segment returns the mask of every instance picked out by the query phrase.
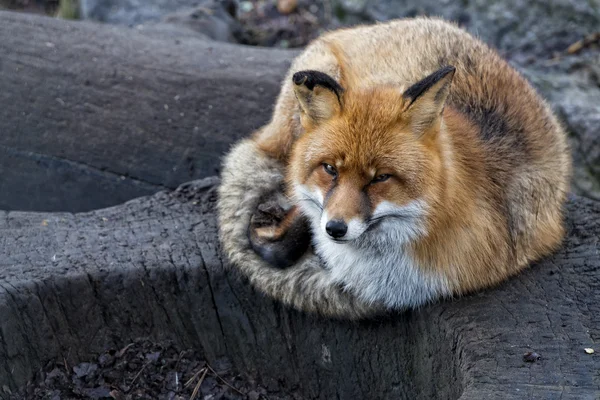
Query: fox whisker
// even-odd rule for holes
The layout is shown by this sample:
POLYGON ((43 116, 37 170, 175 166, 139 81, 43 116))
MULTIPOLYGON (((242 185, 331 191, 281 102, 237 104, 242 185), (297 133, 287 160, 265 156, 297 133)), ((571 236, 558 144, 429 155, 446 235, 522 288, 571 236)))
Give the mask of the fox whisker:
POLYGON ((308 197, 297 198, 298 201, 304 201, 313 203, 315 205, 322 211, 323 209, 322 205, 316 200, 312 198, 308 197))
POLYGON ((411 217, 409 215, 397 214, 383 214, 385 215, 380 215, 376 217, 372 218, 367 221, 367 224, 371 225, 384 219, 391 218, 401 219, 403 220, 407 220, 411 217))

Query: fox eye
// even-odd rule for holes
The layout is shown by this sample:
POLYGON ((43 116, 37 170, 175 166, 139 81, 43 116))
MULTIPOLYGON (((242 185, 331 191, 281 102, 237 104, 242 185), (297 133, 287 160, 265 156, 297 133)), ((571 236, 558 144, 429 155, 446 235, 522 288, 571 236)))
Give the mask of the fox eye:
POLYGON ((377 183, 386 181, 392 176, 389 174, 382 174, 380 175, 375 177, 371 182, 372 183, 377 183))
POLYGON ((332 165, 325 163, 323 163, 323 167, 326 172, 334 177, 334 178, 337 177, 337 170, 332 165))

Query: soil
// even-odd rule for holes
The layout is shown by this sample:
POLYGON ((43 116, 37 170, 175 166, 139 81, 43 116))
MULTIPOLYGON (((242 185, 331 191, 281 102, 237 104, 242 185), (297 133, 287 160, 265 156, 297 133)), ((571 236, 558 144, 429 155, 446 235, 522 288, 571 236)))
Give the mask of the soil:
POLYGON ((17 393, 9 396, 8 400, 69 400, 73 399, 158 400, 227 400, 247 399, 251 400, 272 399, 284 400, 298 398, 274 392, 243 378, 233 371, 229 360, 222 360, 210 366, 196 350, 183 350, 168 341, 158 343, 145 339, 140 339, 120 349, 109 349, 95 359, 70 367, 64 359, 49 362, 43 370, 39 371, 35 378, 17 393))

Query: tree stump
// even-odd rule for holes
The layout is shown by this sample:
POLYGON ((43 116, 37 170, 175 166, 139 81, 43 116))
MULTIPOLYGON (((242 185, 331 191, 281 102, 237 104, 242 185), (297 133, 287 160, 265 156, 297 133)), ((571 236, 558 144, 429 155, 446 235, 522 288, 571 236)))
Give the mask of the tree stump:
POLYGON ((454 300, 441 302, 410 312, 359 322, 332 321, 290 310, 256 292, 230 269, 221 255, 217 235, 215 208, 217 178, 208 178, 106 209, 81 214, 8 212, 0 213, 0 254, 4 255, 0 271, 0 382, 12 387, 25 383, 47 360, 64 357, 70 365, 109 346, 119 347, 140 336, 173 340, 180 345, 200 348, 209 361, 228 356, 236 369, 276 389, 289 391, 307 398, 388 398, 392 399, 439 398, 483 399, 597 399, 600 394, 598 354, 586 354, 584 348, 597 346, 600 336, 600 203, 573 196, 568 203, 568 235, 562 249, 499 287, 454 300), (532 350, 542 357, 534 363, 525 362, 522 355, 532 350))

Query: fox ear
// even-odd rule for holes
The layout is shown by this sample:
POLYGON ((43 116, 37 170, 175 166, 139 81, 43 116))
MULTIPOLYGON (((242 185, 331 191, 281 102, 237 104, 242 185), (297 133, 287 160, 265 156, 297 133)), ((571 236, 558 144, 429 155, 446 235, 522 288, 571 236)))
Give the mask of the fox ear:
POLYGON ((450 88, 455 71, 455 67, 451 66, 445 66, 416 83, 411 86, 403 93, 403 97, 406 102, 404 110, 408 117, 413 130, 416 134, 421 135, 438 120, 443 110, 450 88))
POLYGON ((304 127, 313 126, 332 117, 341 111, 342 103, 342 95, 344 90, 337 81, 330 76, 322 72, 310 70, 296 72, 293 76, 293 84, 295 95, 300 105, 301 111, 301 122, 304 127))

